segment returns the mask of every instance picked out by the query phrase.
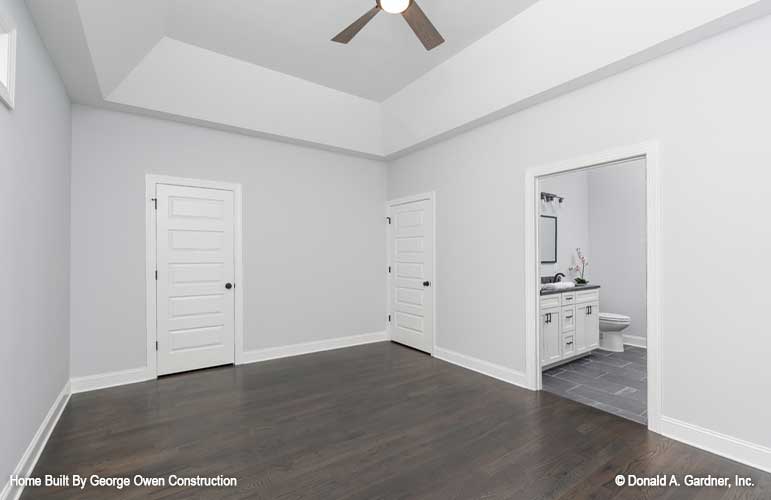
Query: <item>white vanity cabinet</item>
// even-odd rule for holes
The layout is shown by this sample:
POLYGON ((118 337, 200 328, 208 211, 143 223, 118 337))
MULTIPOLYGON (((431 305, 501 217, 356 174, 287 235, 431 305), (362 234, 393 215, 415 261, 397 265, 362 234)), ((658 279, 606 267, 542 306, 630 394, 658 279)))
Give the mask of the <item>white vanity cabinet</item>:
POLYGON ((599 347, 599 288, 587 290, 572 290, 540 296, 541 356, 542 366, 552 365, 580 355, 586 354, 599 347))
POLYGON ((577 317, 576 326, 576 350, 578 354, 590 351, 599 347, 599 302, 593 302, 589 304, 584 304, 576 306, 576 313, 577 317))
POLYGON ((550 364, 558 361, 562 359, 562 351, 560 343, 560 315, 561 311, 559 307, 554 308, 541 309, 541 341, 542 339, 541 351, 542 365, 550 364))

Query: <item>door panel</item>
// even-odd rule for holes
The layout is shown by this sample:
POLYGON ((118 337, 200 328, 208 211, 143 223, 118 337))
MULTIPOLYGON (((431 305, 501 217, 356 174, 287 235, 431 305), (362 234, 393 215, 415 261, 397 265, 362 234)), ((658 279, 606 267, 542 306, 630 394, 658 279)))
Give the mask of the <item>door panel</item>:
POLYGON ((390 333, 393 340, 428 353, 433 353, 433 307, 434 299, 433 280, 434 224, 433 201, 424 200, 390 206, 389 211, 391 222, 389 233, 389 260, 391 268, 390 290, 391 304, 391 316, 390 333), (425 286, 424 282, 429 282, 430 286, 425 286))
POLYGON ((576 352, 581 353, 596 349, 599 345, 599 301, 592 303, 586 303, 576 306, 576 331, 575 335, 576 345, 576 352))
POLYGON ((560 308, 553 308, 551 309, 545 309, 541 311, 540 328, 541 326, 541 356, 542 366, 550 364, 560 360, 562 357, 562 337, 560 325, 560 317, 561 313, 560 308))
POLYGON ((232 363, 234 362, 234 343, 235 311, 234 288, 226 289, 226 283, 234 283, 234 199, 232 191, 165 185, 160 184, 156 187, 157 207, 156 215, 157 289, 157 308, 158 374, 161 375, 232 363))

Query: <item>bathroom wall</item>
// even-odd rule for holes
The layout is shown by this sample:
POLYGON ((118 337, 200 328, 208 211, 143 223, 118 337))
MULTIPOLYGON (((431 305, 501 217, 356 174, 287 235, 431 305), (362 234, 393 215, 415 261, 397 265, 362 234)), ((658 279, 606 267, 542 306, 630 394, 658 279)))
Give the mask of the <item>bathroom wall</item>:
POLYGON ((576 264, 576 248, 581 248, 589 261, 584 278, 602 286, 602 311, 626 315, 632 317, 632 325, 624 332, 628 341, 637 345, 645 345, 646 258, 645 253, 646 196, 645 165, 644 160, 634 160, 625 163, 547 177, 541 180, 541 191, 565 197, 563 204, 541 202, 541 215, 558 216, 558 263, 541 265, 541 276, 552 276, 558 272, 565 273, 569 279, 578 275, 567 270, 576 264))
MULTIPOLYGON (((576 263, 576 248, 581 248, 583 252, 588 253, 591 245, 589 238, 588 172, 581 171, 547 177, 541 180, 540 191, 552 193, 564 197, 563 203, 559 204, 556 200, 551 203, 541 202, 541 215, 556 216, 558 220, 557 225, 558 232, 557 241, 557 264, 541 264, 541 276, 552 276, 561 271, 569 278, 573 278, 577 275, 567 270, 576 263)), ((587 279, 591 276, 587 267, 587 279)))
POLYGON ((638 345, 644 345, 646 334, 646 182, 644 160, 635 160, 619 164, 590 170, 587 174, 588 195, 589 244, 591 251, 588 255, 592 280, 602 286, 601 299, 601 311, 627 315, 632 318, 632 323, 624 332, 626 341, 638 345))

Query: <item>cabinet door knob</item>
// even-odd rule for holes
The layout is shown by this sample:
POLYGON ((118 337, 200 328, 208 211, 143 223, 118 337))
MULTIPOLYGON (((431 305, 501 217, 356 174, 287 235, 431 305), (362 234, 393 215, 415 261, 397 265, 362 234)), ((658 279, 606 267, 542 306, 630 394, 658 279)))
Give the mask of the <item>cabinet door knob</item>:
POLYGON ((233 285, 230 283, 226 283, 225 286, 225 288, 229 290, 233 288, 233 285))

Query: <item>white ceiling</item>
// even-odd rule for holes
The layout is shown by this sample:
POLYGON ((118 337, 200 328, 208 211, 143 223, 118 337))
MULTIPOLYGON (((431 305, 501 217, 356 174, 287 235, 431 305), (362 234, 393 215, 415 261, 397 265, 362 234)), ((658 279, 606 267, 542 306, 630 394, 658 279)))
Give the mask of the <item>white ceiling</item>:
POLYGON ((71 94, 77 99, 95 86, 86 76, 97 77, 102 97, 108 96, 164 37, 172 39, 355 96, 381 102, 534 4, 537 0, 420 0, 421 6, 446 39, 446 43, 430 52, 425 50, 402 17, 381 12, 347 45, 331 42, 331 38, 371 8, 375 0, 83 0, 26 0, 54 58, 70 67, 76 59, 81 67, 86 60, 94 67, 88 74, 62 71, 71 94))
POLYGON ((771 13, 771 0, 499 0, 418 0, 448 42, 428 53, 400 16, 381 13, 347 46, 329 40, 373 5, 373 0, 24 0, 74 102, 146 114, 275 139, 378 158, 391 157, 568 92, 727 29, 771 13))
POLYGON ((171 0, 166 29, 168 37, 355 95, 381 102, 439 64, 514 17, 537 0, 419 0, 421 6, 446 39, 446 43, 430 52, 426 51, 400 15, 378 14, 347 46, 331 42, 331 38, 371 8, 375 0, 336 0, 332 1, 286 0, 171 0))

